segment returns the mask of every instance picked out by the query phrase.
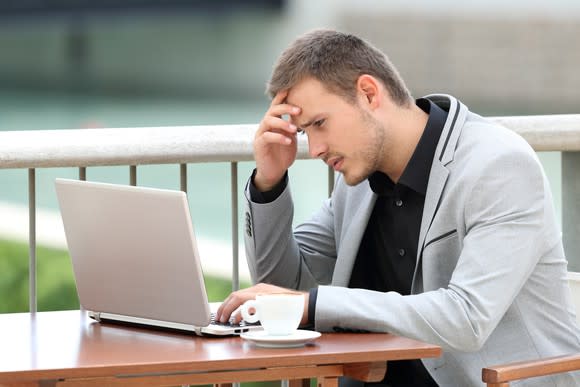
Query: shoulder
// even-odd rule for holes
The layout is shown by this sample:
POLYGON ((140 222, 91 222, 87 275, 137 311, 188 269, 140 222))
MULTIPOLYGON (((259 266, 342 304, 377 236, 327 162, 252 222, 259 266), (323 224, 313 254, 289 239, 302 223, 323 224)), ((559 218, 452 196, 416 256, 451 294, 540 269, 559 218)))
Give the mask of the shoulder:
POLYGON ((450 174, 448 183, 453 191, 464 193, 464 202, 479 206, 484 206, 497 200, 499 192, 507 193, 500 198, 504 203, 519 202, 516 206, 525 205, 530 206, 534 203, 543 203, 545 199, 551 196, 543 168, 536 153, 526 141, 516 133, 491 121, 475 115, 470 114, 463 127, 454 155, 453 161, 447 165, 450 174))
POLYGON ((539 160, 535 152, 527 142, 518 134, 513 131, 491 121, 476 114, 470 113, 462 129, 457 145, 454 161, 476 164, 483 168, 488 164, 492 164, 497 161, 502 162, 506 162, 510 161, 526 165, 530 163, 541 169, 539 160))

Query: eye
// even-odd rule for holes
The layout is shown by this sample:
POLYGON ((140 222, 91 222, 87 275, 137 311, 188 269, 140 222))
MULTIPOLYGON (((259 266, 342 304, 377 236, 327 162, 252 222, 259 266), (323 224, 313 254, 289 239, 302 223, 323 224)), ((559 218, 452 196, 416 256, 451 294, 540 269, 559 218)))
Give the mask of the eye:
POLYGON ((313 123, 314 126, 319 127, 323 125, 325 121, 325 119, 321 119, 316 121, 313 123))

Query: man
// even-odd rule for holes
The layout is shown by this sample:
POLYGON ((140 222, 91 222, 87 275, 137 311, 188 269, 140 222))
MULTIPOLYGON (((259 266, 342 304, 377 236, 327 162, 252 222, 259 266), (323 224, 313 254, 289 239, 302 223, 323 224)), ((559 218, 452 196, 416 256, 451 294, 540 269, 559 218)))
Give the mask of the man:
MULTIPOLYGON (((254 287, 231 293, 218 312, 218 318, 227 319, 241 303, 257 294, 280 291, 280 287, 304 291, 307 303, 302 322, 313 324, 317 331, 359 330, 392 333, 443 346, 444 355, 439 359, 390 363, 384 384, 391 386, 481 386, 481 368, 494 364, 580 352, 580 334, 573 314, 566 279, 567 264, 555 219, 550 188, 535 153, 520 136, 469 111, 459 100, 447 95, 433 95, 414 100, 395 69, 383 53, 355 36, 320 29, 298 38, 279 58, 267 89, 273 100, 256 133, 254 145, 256 168, 247 186, 246 230, 245 243, 254 287), (333 194, 308 221, 292 230, 292 202, 287 173, 296 156, 296 135, 306 132, 311 156, 321 159, 339 173, 333 194)), ((548 378, 530 379, 526 385, 580 385, 579 375, 567 374, 548 378)))

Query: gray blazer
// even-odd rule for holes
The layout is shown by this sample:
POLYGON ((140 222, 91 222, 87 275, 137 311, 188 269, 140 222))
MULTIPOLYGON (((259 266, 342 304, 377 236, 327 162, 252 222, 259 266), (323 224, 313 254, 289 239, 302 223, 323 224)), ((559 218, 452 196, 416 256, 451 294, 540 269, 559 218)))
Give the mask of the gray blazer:
MULTIPOLYGON (((411 295, 347 288, 358 249, 376 198, 366 181, 354 187, 347 186, 339 175, 333 194, 308 221, 292 229, 293 205, 289 186, 274 202, 263 204, 253 203, 246 189, 246 253, 253 281, 271 283, 286 287, 305 290, 318 285, 315 319, 316 331, 356 329, 393 333, 442 346, 444 351, 442 358, 422 361, 440 386, 480 386, 482 367, 508 362, 580 352, 580 331, 577 326, 566 277, 567 265, 554 212, 550 187, 535 153, 521 137, 470 112, 465 105, 449 95, 426 96, 449 113, 433 159, 426 195, 411 295)), ((580 386, 580 373, 553 377, 530 379, 521 386, 580 386)))

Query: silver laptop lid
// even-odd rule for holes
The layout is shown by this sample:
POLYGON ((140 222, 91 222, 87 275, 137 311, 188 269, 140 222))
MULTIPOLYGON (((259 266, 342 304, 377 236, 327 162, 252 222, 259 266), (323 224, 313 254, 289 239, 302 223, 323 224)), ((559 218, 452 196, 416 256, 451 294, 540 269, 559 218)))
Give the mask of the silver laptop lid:
POLYGON ((185 192, 168 190, 61 179, 56 179, 56 189, 80 302, 84 309, 95 312, 108 313, 205 327, 210 321, 210 312, 193 228, 185 192))

